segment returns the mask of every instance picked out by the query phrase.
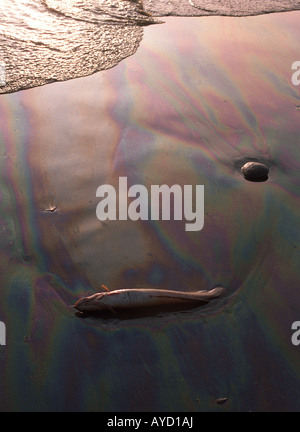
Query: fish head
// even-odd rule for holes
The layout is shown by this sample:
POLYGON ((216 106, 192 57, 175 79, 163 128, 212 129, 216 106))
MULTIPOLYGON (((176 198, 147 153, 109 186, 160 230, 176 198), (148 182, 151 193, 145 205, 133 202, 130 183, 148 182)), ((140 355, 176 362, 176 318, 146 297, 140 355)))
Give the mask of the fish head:
POLYGON ((105 307, 101 301, 105 295, 105 293, 97 293, 97 294, 87 297, 82 298, 75 303, 73 307, 79 311, 82 312, 88 312, 95 311, 95 308, 96 309, 100 310, 105 308, 105 307))

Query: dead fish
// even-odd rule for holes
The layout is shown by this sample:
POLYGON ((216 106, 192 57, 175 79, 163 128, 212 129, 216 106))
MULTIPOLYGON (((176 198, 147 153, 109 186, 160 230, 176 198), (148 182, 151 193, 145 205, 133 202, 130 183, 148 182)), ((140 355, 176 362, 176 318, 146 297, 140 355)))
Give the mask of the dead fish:
POLYGON ((184 304, 189 304, 207 302, 222 295, 225 292, 225 288, 219 286, 208 291, 204 290, 193 292, 188 292, 168 290, 152 289, 122 289, 111 291, 98 293, 90 296, 79 299, 73 306, 74 308, 83 313, 88 312, 94 312, 106 310, 110 310, 115 313, 120 310, 153 306, 184 304))

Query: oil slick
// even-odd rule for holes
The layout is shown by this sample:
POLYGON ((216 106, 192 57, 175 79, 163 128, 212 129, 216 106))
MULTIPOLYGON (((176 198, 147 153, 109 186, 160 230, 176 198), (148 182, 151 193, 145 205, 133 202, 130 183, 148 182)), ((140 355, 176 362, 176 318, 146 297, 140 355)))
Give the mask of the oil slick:
POLYGON ((218 286, 208 291, 204 290, 193 292, 153 289, 123 289, 103 292, 79 299, 73 306, 77 310, 82 313, 88 313, 109 310, 114 313, 117 313, 117 311, 136 308, 143 308, 157 306, 182 305, 188 304, 198 306, 202 303, 206 303, 224 294, 225 288, 218 286))

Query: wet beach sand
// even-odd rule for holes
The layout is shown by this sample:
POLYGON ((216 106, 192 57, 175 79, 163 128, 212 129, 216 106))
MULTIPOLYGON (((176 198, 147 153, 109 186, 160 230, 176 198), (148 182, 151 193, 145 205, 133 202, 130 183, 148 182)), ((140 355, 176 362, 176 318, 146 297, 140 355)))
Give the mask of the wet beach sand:
POLYGON ((292 64, 299 59, 300 11, 249 17, 230 17, 164 18, 165 24, 147 27, 137 52, 111 69, 86 77, 0 96, 0 288, 1 292, 0 317, 7 329, 7 345, 0 347, 0 411, 170 411, 300 411, 299 347, 292 345, 292 323, 300 320, 299 217, 299 185, 300 88, 292 84, 292 64), (96 189, 102 184, 117 185, 120 176, 127 176, 129 184, 205 185, 205 225, 200 232, 186 232, 182 221, 98 221, 96 189), (125 316, 81 317, 68 307, 81 297, 99 291, 102 283, 111 289, 137 287, 194 291, 220 284, 228 289, 225 296, 199 308, 155 314, 134 313, 125 316), (239 168, 248 160, 262 162, 270 168, 267 182, 252 182, 245 179, 239 168))

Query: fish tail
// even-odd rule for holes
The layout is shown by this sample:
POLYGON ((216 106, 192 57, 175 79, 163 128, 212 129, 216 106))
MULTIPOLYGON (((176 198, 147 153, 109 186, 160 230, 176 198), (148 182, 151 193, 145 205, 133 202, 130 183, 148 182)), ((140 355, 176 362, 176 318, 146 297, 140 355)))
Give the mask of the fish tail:
POLYGON ((226 292, 226 290, 225 288, 221 286, 218 286, 214 288, 207 292, 207 294, 208 294, 213 298, 218 297, 222 295, 226 292))

